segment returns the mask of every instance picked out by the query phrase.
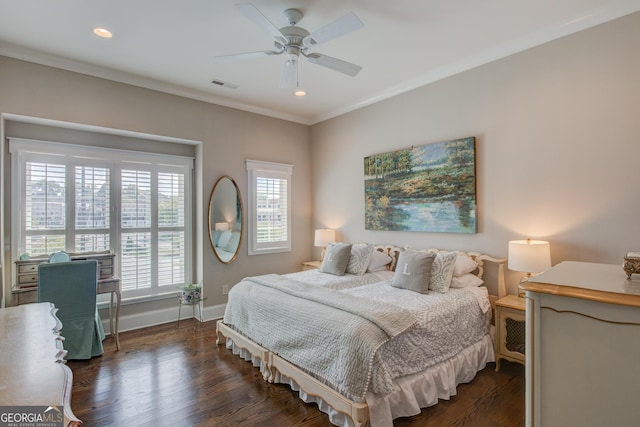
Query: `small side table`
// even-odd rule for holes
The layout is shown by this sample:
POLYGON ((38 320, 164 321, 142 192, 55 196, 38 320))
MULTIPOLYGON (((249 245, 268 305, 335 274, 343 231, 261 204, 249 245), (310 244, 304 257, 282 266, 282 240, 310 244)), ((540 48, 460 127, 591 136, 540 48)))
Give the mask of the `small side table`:
POLYGON ((496 315, 495 324, 495 347, 496 371, 500 370, 500 360, 504 359, 524 365, 526 359, 525 352, 526 308, 525 299, 514 295, 508 295, 495 302, 496 315))
MULTIPOLYGON (((201 326, 203 321, 202 316, 202 310, 200 306, 200 302, 206 300, 206 297, 195 300, 189 301, 184 301, 179 294, 178 296, 179 308, 178 319, 176 327, 178 330, 181 317, 181 310, 182 306, 192 306, 192 317, 200 322, 201 326), (197 309, 198 313, 198 317, 196 317, 196 306, 198 307, 197 309)), ((194 326, 194 331, 195 331, 197 326, 194 326)))
POLYGON ((322 261, 308 261, 302 263, 302 270, 311 270, 320 268, 322 261))

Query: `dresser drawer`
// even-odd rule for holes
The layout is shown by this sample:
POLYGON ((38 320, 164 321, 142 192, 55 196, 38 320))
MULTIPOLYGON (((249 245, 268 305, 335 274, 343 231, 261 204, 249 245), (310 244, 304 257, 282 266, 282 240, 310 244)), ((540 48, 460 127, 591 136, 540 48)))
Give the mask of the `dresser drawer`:
POLYGON ((18 274, 23 275, 21 274, 36 273, 37 275, 38 266, 41 261, 38 262, 24 265, 18 265, 18 274))
POLYGON ((17 281, 19 286, 23 287, 27 286, 30 284, 34 285, 32 286, 37 286, 38 280, 37 267, 35 273, 31 274, 24 274, 18 275, 17 281))

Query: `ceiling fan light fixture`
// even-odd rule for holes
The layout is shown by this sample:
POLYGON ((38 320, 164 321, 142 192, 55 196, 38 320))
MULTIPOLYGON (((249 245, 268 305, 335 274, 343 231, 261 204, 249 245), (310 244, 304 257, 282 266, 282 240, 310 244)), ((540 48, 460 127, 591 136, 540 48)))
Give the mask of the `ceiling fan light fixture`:
POLYGON ((95 35, 101 38, 105 39, 109 39, 113 36, 112 32, 107 29, 103 27, 94 27, 92 31, 95 35))
POLYGON ((303 17, 303 13, 299 9, 291 8, 284 11, 285 18, 289 25, 281 28, 277 27, 251 3, 240 3, 235 6, 247 17, 264 30, 271 34, 276 51, 249 52, 225 55, 215 57, 220 62, 226 62, 243 59, 284 54, 286 60, 282 68, 279 87, 286 89, 296 89, 298 85, 298 65, 299 57, 307 58, 310 62, 353 77, 358 74, 362 67, 352 63, 315 52, 308 51, 365 26, 353 12, 348 13, 312 33, 303 28, 296 25, 303 17))

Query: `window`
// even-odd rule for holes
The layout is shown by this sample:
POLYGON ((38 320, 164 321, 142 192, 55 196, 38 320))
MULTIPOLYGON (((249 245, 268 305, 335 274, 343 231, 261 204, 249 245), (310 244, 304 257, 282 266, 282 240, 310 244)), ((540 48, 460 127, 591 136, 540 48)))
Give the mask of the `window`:
POLYGON ((187 218, 191 218, 191 178, 192 158, 63 144, 15 139, 10 139, 13 173, 12 188, 12 204, 14 231, 12 235, 14 260, 24 253, 30 256, 49 254, 56 251, 81 252, 111 250, 116 254, 117 275, 121 278, 124 296, 128 297, 158 294, 175 290, 175 286, 191 282, 191 273, 186 261, 191 259, 191 225, 187 218))
POLYGON ((292 165, 247 160, 248 182, 248 197, 249 237, 248 254, 252 255, 291 251, 291 187, 292 165))

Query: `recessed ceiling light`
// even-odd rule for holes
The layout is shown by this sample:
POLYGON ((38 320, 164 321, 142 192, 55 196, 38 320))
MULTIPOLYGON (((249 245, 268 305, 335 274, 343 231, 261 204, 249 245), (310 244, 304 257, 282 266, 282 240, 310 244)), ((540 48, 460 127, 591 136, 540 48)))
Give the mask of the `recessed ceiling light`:
POLYGON ((93 32, 97 37, 108 39, 112 37, 113 35, 108 29, 100 27, 95 27, 94 29, 93 27, 93 32))
POLYGON ((306 95, 306 91, 301 89, 299 89, 294 92, 294 95, 298 97, 302 97, 306 95))

